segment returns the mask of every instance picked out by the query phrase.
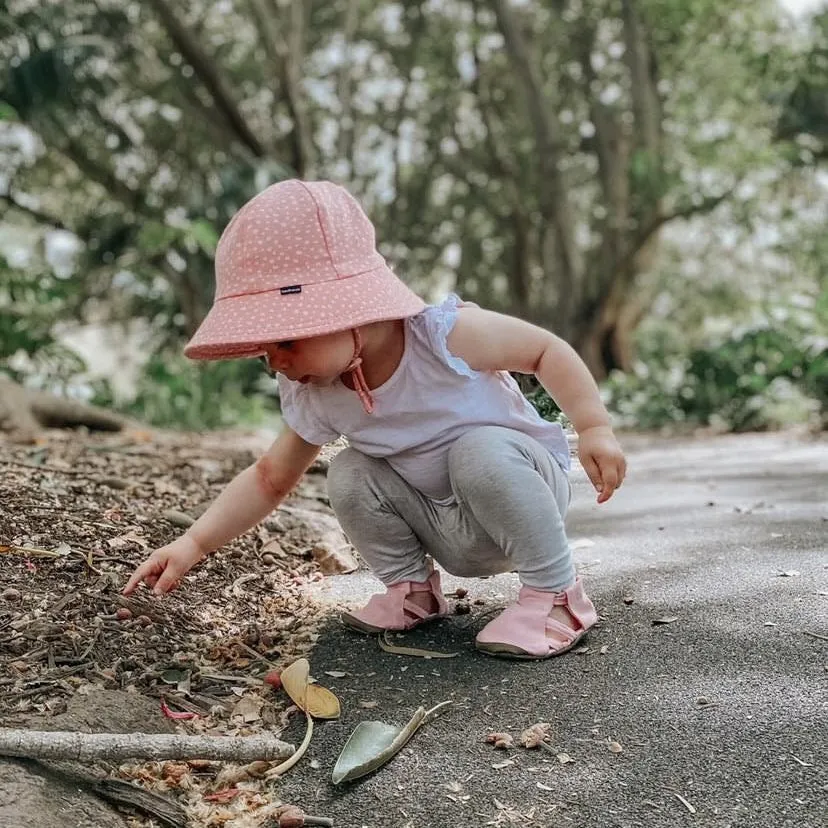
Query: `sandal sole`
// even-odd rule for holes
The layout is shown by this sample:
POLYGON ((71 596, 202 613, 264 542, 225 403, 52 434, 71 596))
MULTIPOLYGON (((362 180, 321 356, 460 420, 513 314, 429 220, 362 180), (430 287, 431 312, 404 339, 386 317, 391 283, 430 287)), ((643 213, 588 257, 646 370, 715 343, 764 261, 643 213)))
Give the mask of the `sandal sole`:
POLYGON ((570 643, 563 648, 554 651, 544 655, 534 655, 513 645, 492 643, 490 644, 475 644, 476 649, 485 654, 492 656, 518 660, 543 660, 566 654, 574 648, 587 634, 589 630, 585 630, 570 643))

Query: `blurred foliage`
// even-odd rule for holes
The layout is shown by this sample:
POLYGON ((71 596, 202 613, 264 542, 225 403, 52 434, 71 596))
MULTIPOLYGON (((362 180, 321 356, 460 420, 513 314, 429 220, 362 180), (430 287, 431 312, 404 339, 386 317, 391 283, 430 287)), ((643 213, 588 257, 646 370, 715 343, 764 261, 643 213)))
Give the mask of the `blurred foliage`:
MULTIPOLYGON (((128 410, 155 423, 205 427, 261 415, 261 388, 252 363, 192 365, 176 356, 212 303, 214 244, 232 215, 255 191, 294 174, 342 181, 361 199, 375 221, 382 251, 412 288, 434 297, 453 289, 468 299, 545 324, 575 344, 598 375, 621 364, 629 373, 611 378, 609 397, 627 412, 635 397, 640 426, 712 416, 703 411, 720 403, 734 428, 761 422, 746 400, 780 393, 782 379, 740 381, 720 397, 708 382, 730 383, 739 370, 768 361, 775 346, 793 371, 821 329, 784 326, 778 337, 772 309, 793 295, 818 296, 828 257, 813 228, 823 227, 828 198, 814 171, 825 158, 828 11, 803 24, 785 20, 774 0, 633 0, 409 3, 285 0, 177 4, 164 0, 9 0, 0 11, 0 250, 20 247, 24 234, 38 255, 0 265, 0 365, 19 379, 45 387, 90 386, 79 360, 60 343, 66 326, 144 321, 151 335, 144 371, 128 410), (71 234, 80 245, 68 273, 44 250, 55 233, 71 234), (537 87, 532 93, 505 34, 509 10, 537 87), (695 414, 671 401, 678 372, 694 397, 695 414), (568 233, 577 243, 571 269, 561 246, 568 233), (721 332, 742 330, 743 342, 721 332), (557 168, 562 186, 549 186, 557 168), (649 396, 631 390, 639 380, 649 396), (763 336, 765 318, 775 335, 763 336)), ((808 369, 790 386, 813 396, 813 386, 808 369)), ((112 387, 94 385, 99 401, 117 403, 112 387)), ((541 392, 532 399, 551 418, 557 411, 541 392)))
POLYGON ((97 405, 120 408, 123 412, 155 426, 189 429, 209 429, 243 425, 254 425, 264 420, 268 397, 267 388, 271 397, 275 392, 275 382, 264 375, 259 360, 222 361, 198 365, 176 352, 162 352, 155 353, 147 364, 137 386, 134 399, 125 405, 118 405, 108 384, 102 381, 95 384, 95 394, 92 400, 97 405))

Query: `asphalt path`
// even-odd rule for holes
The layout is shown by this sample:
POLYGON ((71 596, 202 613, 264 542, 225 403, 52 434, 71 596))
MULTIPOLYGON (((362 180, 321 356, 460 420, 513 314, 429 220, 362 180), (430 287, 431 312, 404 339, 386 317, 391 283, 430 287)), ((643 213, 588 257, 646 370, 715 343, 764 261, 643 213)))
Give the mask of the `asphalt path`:
MULTIPOLYGON (((579 652, 540 662, 515 662, 488 657, 473 650, 473 636, 518 590, 514 575, 485 580, 445 578, 445 589, 466 588, 471 611, 392 640, 397 644, 459 653, 452 659, 427 659, 383 653, 375 639, 345 630, 332 615, 311 655, 312 673, 343 700, 340 720, 318 723, 308 754, 280 783, 279 794, 311 813, 332 817, 337 828, 476 828, 488 825, 571 826, 699 826, 769 828, 824 828, 828 823, 828 441, 788 434, 678 440, 628 439, 629 478, 610 503, 598 507, 582 470, 574 471, 575 494, 568 521, 577 565, 602 618, 579 652), (419 706, 429 707, 451 699, 443 715, 423 728, 388 765, 359 781, 333 786, 330 771, 356 724, 367 719, 403 725, 419 706), (538 722, 549 723, 551 751, 521 747, 520 732, 538 722), (517 746, 501 751, 484 741, 490 732, 509 732, 517 746)), ((325 579, 315 594, 332 608, 362 603, 376 586, 367 572, 325 579)), ((304 728, 298 719, 284 737, 298 744, 304 728)))

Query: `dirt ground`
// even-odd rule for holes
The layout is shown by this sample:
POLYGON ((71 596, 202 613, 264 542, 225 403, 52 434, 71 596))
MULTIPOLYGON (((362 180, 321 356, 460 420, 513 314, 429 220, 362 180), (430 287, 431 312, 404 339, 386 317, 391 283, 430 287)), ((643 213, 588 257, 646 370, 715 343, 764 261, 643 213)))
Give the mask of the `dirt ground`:
MULTIPOLYGON (((140 431, 107 436, 51 430, 33 447, 0 441, 0 562, 4 575, 0 591, 0 727, 97 732, 172 732, 175 726, 195 733, 240 735, 282 731, 289 716, 290 699, 261 681, 268 669, 280 668, 305 652, 316 642, 320 608, 305 597, 305 586, 328 571, 346 571, 356 565, 326 503, 324 459, 318 461, 290 499, 264 523, 197 568, 175 592, 158 601, 141 590, 128 599, 119 594, 130 572, 151 550, 172 540, 258 452, 267 441, 239 435, 192 436, 140 431), (161 713, 162 698, 171 712, 197 714, 185 723, 175 722, 161 713)), ((89 828, 123 825, 125 818, 66 778, 28 763, 0 760, 0 824, 3 828, 64 826, 68 815, 89 828)), ((192 825, 225 825, 244 809, 251 825, 259 825, 280 801, 254 780, 230 802, 203 798, 231 787, 220 765, 182 771, 175 763, 102 765, 93 770, 180 796, 192 825)), ((156 824, 137 816, 126 820, 132 826, 156 824)))

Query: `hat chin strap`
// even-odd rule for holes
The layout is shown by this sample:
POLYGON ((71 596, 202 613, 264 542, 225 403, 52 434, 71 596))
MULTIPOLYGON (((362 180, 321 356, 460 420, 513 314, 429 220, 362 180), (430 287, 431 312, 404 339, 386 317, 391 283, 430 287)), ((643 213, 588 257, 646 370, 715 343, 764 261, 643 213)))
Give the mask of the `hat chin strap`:
POLYGON ((354 384, 354 389, 358 395, 362 403, 364 409, 368 414, 372 414, 374 410, 374 401, 363 374, 361 353, 362 349, 362 340, 358 329, 354 328, 352 331, 355 347, 353 356, 343 373, 350 373, 354 384))

